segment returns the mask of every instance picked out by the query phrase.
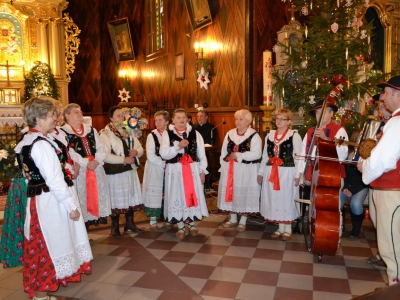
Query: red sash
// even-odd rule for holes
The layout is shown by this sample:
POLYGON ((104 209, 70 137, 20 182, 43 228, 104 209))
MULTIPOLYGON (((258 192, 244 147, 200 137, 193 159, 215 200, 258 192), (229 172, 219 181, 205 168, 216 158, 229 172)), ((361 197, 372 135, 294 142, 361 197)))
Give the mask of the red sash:
POLYGON ((269 182, 273 183, 273 189, 276 190, 280 190, 279 170, 278 167, 283 164, 283 162, 281 158, 277 157, 271 157, 269 160, 269 161, 272 165, 271 174, 270 172, 269 182))
MULTIPOLYGON (((93 215, 94 216, 99 217, 99 207, 98 188, 96 174, 94 170, 89 170, 91 169, 86 168, 86 192, 87 208, 87 212, 93 215)), ((93 160, 94 160, 94 156, 89 156, 85 157, 88 158, 89 162, 93 160)))
POLYGON ((193 163, 193 158, 192 160, 191 156, 186 153, 182 156, 182 157, 179 162, 182 164, 182 171, 184 188, 186 203, 187 207, 191 207, 195 206, 196 207, 198 206, 198 202, 195 191, 193 178, 190 163, 193 163))
MULTIPOLYGON (((233 186, 234 168, 234 163, 238 161, 237 160, 233 160, 228 157, 227 159, 229 163, 228 171, 227 184, 225 199, 225 202, 232 202, 233 200, 233 186)), ((234 149, 234 153, 238 151, 238 145, 235 145, 234 149)))

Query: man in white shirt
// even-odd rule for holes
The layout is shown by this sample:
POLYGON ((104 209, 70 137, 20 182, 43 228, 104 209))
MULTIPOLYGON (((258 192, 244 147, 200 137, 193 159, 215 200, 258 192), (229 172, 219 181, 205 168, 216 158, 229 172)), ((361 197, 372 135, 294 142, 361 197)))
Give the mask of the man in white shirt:
POLYGON ((376 85, 384 90, 384 94, 380 98, 384 103, 387 110, 392 111, 392 118, 388 121, 384 127, 382 136, 376 146, 372 151, 370 157, 357 165, 359 170, 363 173, 363 183, 371 185, 374 189, 373 196, 376 209, 377 233, 378 246, 380 254, 387 266, 387 273, 390 284, 399 283, 400 243, 400 137, 399 133, 400 127, 400 76, 394 76, 387 82, 376 85))

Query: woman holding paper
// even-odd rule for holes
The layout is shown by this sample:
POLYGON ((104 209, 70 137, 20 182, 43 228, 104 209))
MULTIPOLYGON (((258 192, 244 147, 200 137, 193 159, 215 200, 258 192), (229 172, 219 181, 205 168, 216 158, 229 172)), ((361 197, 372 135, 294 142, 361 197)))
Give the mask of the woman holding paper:
POLYGON ((110 195, 112 212, 111 217, 112 221, 111 232, 112 236, 116 237, 120 237, 119 224, 119 214, 125 214, 126 220, 124 231, 130 231, 135 234, 143 232, 134 222, 133 216, 134 214, 134 207, 143 203, 137 169, 139 165, 139 159, 143 154, 143 149, 137 138, 130 136, 124 126, 121 126, 124 119, 122 112, 122 108, 118 106, 112 106, 109 111, 110 123, 100 133, 101 139, 105 145, 106 155, 104 167, 106 174, 110 195))

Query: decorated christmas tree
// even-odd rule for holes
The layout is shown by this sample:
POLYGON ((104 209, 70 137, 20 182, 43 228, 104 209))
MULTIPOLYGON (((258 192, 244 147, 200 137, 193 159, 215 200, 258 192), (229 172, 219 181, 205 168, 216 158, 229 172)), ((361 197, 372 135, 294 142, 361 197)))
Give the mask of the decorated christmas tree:
POLYGON ((283 53, 287 58, 285 69, 280 71, 275 71, 273 75, 276 81, 273 88, 275 94, 282 96, 286 107, 304 117, 304 128, 299 129, 303 131, 310 127, 312 122, 307 113, 318 100, 323 100, 328 97, 339 106, 338 118, 350 133, 362 126, 367 115, 372 113, 371 96, 378 92, 375 86, 379 81, 384 81, 385 76, 375 60, 373 42, 374 38, 372 22, 368 24, 362 17, 369 4, 369 0, 292 0, 291 9, 296 12, 297 18, 301 19, 303 24, 300 37, 294 41, 289 38, 283 43, 278 43, 273 49, 276 54, 283 53))
POLYGON ((40 61, 36 61, 30 71, 25 77, 25 89, 23 101, 24 102, 35 96, 48 96, 53 98, 59 101, 60 97, 59 88, 52 73, 49 65, 40 61))

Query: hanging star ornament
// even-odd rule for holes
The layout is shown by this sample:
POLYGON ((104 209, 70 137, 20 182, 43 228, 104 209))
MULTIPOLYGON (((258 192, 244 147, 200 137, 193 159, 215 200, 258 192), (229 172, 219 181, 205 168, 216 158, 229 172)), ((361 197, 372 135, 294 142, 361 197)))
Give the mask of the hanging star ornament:
POLYGON ((121 102, 128 102, 131 97, 129 94, 130 93, 128 90, 127 92, 125 88, 121 89, 123 90, 119 90, 119 96, 117 97, 121 98, 121 102))
POLYGON ((202 67, 197 80, 200 84, 200 88, 204 88, 204 89, 208 90, 208 83, 210 83, 210 81, 208 77, 209 76, 209 72, 206 73, 204 67, 202 67))

